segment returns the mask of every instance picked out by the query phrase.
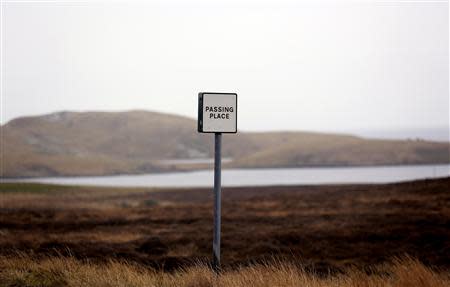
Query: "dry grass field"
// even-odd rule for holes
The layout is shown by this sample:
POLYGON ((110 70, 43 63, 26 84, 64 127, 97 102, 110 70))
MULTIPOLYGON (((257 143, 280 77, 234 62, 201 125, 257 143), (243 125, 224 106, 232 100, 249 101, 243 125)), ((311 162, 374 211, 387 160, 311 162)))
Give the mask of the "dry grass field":
POLYGON ((440 272, 427 267, 415 260, 408 258, 394 260, 388 264, 380 265, 372 268, 371 272, 366 272, 356 269, 348 269, 343 272, 327 276, 319 276, 304 269, 301 265, 297 265, 275 262, 238 268, 223 272, 218 275, 205 265, 199 265, 169 273, 146 269, 141 266, 129 264, 125 262, 111 261, 105 264, 95 264, 83 262, 70 258, 51 258, 38 261, 25 257, 0 257, 0 287, 13 286, 38 286, 45 287, 68 286, 115 286, 119 287, 126 286, 146 287, 150 286, 171 287, 179 286, 194 287, 220 286, 225 287, 269 286, 286 287, 290 286, 327 287, 378 287, 382 286, 397 287, 409 287, 413 286, 432 287, 445 287, 450 286, 450 276, 446 273, 440 272))
POLYGON ((210 258, 212 241, 212 193, 210 189, 163 189, 104 188, 4 183, 0 185, 0 279, 2 286, 142 286, 272 286, 450 286, 448 276, 450 268, 450 178, 382 185, 292 186, 241 188, 227 188, 223 189, 222 248, 223 274, 218 278, 204 266, 210 258), (392 263, 393 258, 405 258, 392 263), (40 285, 33 281, 45 282, 40 285))

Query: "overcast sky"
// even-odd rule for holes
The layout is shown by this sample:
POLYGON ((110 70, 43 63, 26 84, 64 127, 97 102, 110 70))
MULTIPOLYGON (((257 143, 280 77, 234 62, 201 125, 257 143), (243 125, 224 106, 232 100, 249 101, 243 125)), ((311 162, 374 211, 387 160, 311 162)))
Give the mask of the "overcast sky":
POLYGON ((448 1, 354 1, 206 0, 166 1, 80 1, 18 1, 2 1, 2 123, 18 116, 40 114, 62 110, 116 110, 143 109, 167 112, 196 117, 197 93, 201 91, 237 92, 239 99, 239 130, 299 130, 353 132, 371 136, 414 137, 418 136, 448 140, 449 122, 449 11, 448 1))

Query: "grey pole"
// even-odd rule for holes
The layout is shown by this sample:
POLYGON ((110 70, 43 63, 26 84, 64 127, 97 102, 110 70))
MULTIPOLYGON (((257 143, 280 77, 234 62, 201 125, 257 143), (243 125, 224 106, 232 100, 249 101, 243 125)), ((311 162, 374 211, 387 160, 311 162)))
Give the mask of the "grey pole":
POLYGON ((220 269, 220 241, 221 219, 221 145, 222 133, 215 133, 215 148, 214 171, 214 223, 213 246, 213 268, 218 272, 220 269))

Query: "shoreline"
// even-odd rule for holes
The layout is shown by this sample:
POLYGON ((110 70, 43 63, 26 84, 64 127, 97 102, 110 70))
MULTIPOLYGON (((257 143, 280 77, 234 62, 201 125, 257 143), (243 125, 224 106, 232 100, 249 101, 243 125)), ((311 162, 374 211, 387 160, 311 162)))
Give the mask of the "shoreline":
MULTIPOLYGON (((224 169, 224 179, 222 184, 224 187, 281 186, 324 185, 361 184, 378 184, 403 182, 413 180, 440 178, 450 176, 450 164, 440 164, 438 165, 400 165, 366 166, 294 168, 224 169)), ((111 187, 115 186, 126 187, 184 188, 209 188, 213 170, 199 170, 197 171, 181 171, 162 173, 132 174, 124 174, 97 176, 44 177, 0 178, 0 183, 16 182, 64 185, 82 185, 111 187)))
MULTIPOLYGON (((290 169, 294 170, 299 169, 335 169, 378 168, 412 167, 441 166, 448 166, 450 169, 450 161, 447 163, 429 163, 407 164, 392 164, 370 165, 319 165, 297 166, 285 166, 263 167, 227 167, 225 163, 222 167, 222 171, 247 170, 275 170, 290 169)), ((173 174, 174 173, 186 174, 196 172, 212 171, 212 168, 203 168, 201 169, 169 169, 145 173, 108 173, 96 175, 97 174, 85 175, 68 175, 38 176, 31 176, 3 177, 0 174, 0 181, 3 180, 39 179, 54 178, 71 178, 94 177, 102 177, 125 176, 157 175, 173 174)))

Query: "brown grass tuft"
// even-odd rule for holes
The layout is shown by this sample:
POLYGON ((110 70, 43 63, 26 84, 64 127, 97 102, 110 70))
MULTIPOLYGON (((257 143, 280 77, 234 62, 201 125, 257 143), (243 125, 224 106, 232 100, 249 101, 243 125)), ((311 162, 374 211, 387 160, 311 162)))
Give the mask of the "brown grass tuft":
POLYGON ((113 261, 103 264, 84 262, 72 258, 54 257, 37 260, 24 255, 12 257, 0 257, 0 287, 13 286, 38 286, 42 287, 65 286, 155 286, 168 287, 173 286, 196 287, 219 286, 223 287, 266 286, 286 287, 291 286, 328 287, 376 287, 380 286, 401 287, 417 286, 430 287, 445 287, 450 286, 450 276, 448 272, 437 271, 425 266, 417 260, 407 257, 394 260, 390 263, 373 268, 370 273, 355 269, 348 269, 342 273, 325 276, 319 276, 312 272, 305 271, 301 266, 277 262, 238 268, 224 271, 218 276, 205 265, 199 265, 169 273, 155 271, 124 262, 113 261))

